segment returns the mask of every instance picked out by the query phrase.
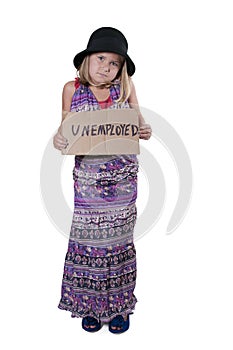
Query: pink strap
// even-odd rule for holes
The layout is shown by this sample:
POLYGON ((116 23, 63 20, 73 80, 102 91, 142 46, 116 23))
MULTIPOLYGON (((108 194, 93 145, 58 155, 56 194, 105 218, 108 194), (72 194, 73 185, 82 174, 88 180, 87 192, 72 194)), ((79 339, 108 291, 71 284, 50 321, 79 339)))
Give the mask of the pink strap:
POLYGON ((75 78, 75 83, 74 84, 76 89, 78 89, 80 85, 80 82, 78 77, 75 78))

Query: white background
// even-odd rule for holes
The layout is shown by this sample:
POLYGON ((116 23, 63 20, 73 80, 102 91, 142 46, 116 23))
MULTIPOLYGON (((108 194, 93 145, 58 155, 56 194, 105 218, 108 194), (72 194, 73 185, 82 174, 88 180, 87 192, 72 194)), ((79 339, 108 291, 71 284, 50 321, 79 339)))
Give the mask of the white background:
MULTIPOLYGON (((0 11, 1 51, 0 79, 1 83, 1 252, 1 340, 3 349, 73 349, 106 347, 116 349, 136 346, 162 350, 232 349, 233 303, 232 271, 233 267, 232 240, 233 229, 232 220, 232 120, 233 64, 232 39, 233 27, 231 1, 199 0, 192 1, 172 0, 131 2, 123 1, 32 1, 22 0, 5 2, 0 11), (156 159, 160 159, 167 185, 167 198, 164 213, 156 226, 136 243, 138 262, 138 275, 135 293, 139 301, 132 317, 130 330, 121 336, 111 335, 105 327, 97 334, 89 334, 82 330, 79 319, 71 319, 69 312, 57 310, 67 240, 51 222, 44 209, 40 193, 40 165, 45 147, 58 126, 61 116, 61 93, 64 84, 76 76, 72 62, 74 55, 85 48, 91 32, 101 26, 113 26, 121 30, 127 37, 129 44, 129 53, 137 68, 134 79, 140 104, 153 110, 167 120, 176 130, 184 142, 192 163, 194 182, 192 199, 188 212, 181 225, 170 235, 165 234, 167 224, 174 206, 178 183, 174 165, 158 143, 158 158, 156 147, 150 143, 156 159)), ((72 186, 72 173, 67 178, 68 186, 72 186)))

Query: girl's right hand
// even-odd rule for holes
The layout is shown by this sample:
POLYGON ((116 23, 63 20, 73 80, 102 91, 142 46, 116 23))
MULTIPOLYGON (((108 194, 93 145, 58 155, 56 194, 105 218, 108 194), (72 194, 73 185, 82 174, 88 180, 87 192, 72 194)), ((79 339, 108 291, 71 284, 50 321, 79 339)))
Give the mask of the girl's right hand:
POLYGON ((58 131, 54 137, 53 140, 53 144, 56 149, 60 150, 65 149, 68 145, 68 141, 64 136, 63 138, 62 134, 58 131))

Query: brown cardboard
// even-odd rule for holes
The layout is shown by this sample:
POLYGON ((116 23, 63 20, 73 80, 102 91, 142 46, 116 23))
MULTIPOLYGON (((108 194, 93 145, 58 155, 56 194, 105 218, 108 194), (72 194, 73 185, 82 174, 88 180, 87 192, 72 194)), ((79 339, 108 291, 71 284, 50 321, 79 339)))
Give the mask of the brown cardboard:
POLYGON ((102 155, 125 154, 139 154, 139 136, 138 132, 139 128, 138 123, 138 115, 135 109, 103 109, 103 110, 76 112, 63 112, 64 118, 61 131, 63 136, 68 140, 68 144, 67 148, 62 150, 62 154, 83 155, 102 155))

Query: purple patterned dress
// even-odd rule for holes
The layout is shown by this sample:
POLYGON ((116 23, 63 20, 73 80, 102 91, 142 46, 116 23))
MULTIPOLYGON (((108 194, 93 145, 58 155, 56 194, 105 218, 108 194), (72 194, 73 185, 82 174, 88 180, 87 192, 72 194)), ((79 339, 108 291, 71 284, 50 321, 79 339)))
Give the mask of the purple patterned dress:
MULTIPOLYGON (((75 165, 73 170, 74 188, 74 211, 64 269, 62 284, 61 298, 58 308, 70 311, 72 317, 79 317, 92 316, 103 322, 108 322, 119 314, 124 316, 131 313, 137 301, 134 292, 136 280, 136 253, 133 241, 133 233, 137 215, 135 203, 137 196, 137 181, 138 163, 136 155, 114 155, 110 156, 75 156, 75 165)), ((102 108, 89 88, 80 84, 74 93, 71 106, 71 111, 88 111, 102 108)), ((127 101, 122 107, 115 102, 119 96, 120 90, 119 84, 110 88, 110 95, 111 103, 104 107, 113 108, 129 108, 127 101)))

